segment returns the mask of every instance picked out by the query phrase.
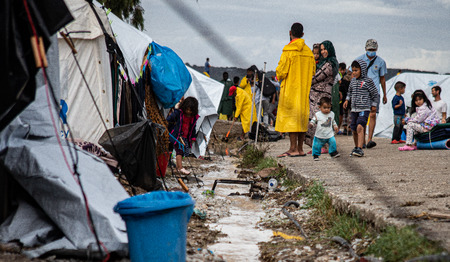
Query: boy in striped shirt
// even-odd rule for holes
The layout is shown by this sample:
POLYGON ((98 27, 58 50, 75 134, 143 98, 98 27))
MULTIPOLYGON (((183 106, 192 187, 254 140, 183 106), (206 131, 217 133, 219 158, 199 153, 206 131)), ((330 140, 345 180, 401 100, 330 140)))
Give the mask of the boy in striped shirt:
POLYGON ((351 64, 352 70, 352 79, 350 83, 346 99, 343 105, 344 109, 346 109, 350 100, 351 106, 351 122, 350 127, 353 132, 355 147, 349 156, 356 156, 361 157, 365 155, 362 149, 364 138, 364 128, 367 124, 370 111, 375 109, 379 101, 378 91, 372 79, 367 76, 367 65, 365 61, 361 60, 356 60, 351 64))

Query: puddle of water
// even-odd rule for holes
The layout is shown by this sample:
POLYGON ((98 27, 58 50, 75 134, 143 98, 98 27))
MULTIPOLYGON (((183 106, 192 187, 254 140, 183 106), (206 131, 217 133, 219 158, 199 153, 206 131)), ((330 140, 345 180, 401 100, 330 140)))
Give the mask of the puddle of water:
MULTIPOLYGON (((227 196, 231 193, 248 193, 251 185, 222 184, 220 183, 216 185, 215 194, 215 198, 223 198, 231 201, 230 210, 231 215, 220 219, 217 223, 210 224, 211 229, 219 230, 228 236, 219 238, 215 244, 208 247, 217 255, 221 255, 226 261, 258 261, 259 251, 258 242, 269 241, 273 231, 259 229, 256 225, 260 218, 264 216, 261 203, 257 200, 253 200, 249 197, 245 196, 227 196)), ((202 177, 205 184, 204 190, 211 189, 215 179, 237 179, 237 174, 233 172, 236 168, 228 156, 214 164, 222 169, 218 172, 211 172, 202 177)))

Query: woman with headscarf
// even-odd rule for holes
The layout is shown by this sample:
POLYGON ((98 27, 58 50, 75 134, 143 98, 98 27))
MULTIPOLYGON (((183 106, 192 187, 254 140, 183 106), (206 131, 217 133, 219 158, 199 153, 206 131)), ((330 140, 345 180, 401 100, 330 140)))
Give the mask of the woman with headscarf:
MULTIPOLYGON (((336 58, 335 50, 333 44, 328 40, 322 42, 320 46, 320 56, 316 72, 312 80, 312 84, 310 92, 310 120, 314 116, 315 112, 319 111, 319 107, 318 102, 323 97, 327 97, 332 98, 332 89, 335 78, 338 72, 338 62, 336 58)), ((308 146, 312 147, 312 143, 314 138, 315 128, 309 128, 306 134, 305 142, 308 146)), ((322 153, 327 153, 324 149, 322 153)))

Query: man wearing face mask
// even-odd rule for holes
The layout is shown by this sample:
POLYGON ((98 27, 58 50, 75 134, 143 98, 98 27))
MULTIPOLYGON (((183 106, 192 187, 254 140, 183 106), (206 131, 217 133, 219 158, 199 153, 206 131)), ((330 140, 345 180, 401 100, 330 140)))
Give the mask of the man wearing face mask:
MULTIPOLYGON (((385 76, 387 72, 386 64, 384 60, 376 54, 378 47, 378 42, 374 39, 368 39, 365 46, 366 53, 362 55, 354 60, 362 60, 366 62, 368 66, 367 76, 373 80, 380 96, 381 96, 380 84, 382 89, 383 99, 382 97, 383 104, 387 104, 386 87, 386 83, 385 76)), ((376 146, 376 142, 372 141, 374 131, 376 124, 376 118, 379 111, 379 103, 375 110, 371 110, 370 114, 369 127, 369 132, 368 137, 367 148, 371 148, 376 146)), ((381 102, 381 99, 377 100, 381 102)))

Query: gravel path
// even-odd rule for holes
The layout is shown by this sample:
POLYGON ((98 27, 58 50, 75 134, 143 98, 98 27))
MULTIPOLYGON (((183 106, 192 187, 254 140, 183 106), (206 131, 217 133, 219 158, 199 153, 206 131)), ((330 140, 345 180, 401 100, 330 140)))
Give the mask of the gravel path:
MULTIPOLYGON (((325 187, 332 197, 335 205, 347 210, 360 212, 363 218, 369 220, 379 227, 389 224, 401 225, 414 224, 418 225, 418 231, 430 239, 441 242, 445 249, 450 250, 450 219, 433 217, 438 214, 450 215, 450 150, 421 150, 410 152, 398 152, 398 145, 390 145, 390 139, 382 138, 375 138, 376 147, 369 149, 365 149, 365 156, 361 158, 349 156, 353 146, 353 137, 337 136, 338 150, 342 156, 333 160, 328 154, 320 156, 320 161, 313 161, 312 156, 291 158, 290 157, 279 159, 281 163, 294 172, 295 178, 301 180, 318 180, 323 181, 325 187)), ((289 149, 289 138, 286 139, 270 143, 269 155, 275 157, 289 149)), ((310 151, 309 147, 305 145, 305 152, 310 151)))

